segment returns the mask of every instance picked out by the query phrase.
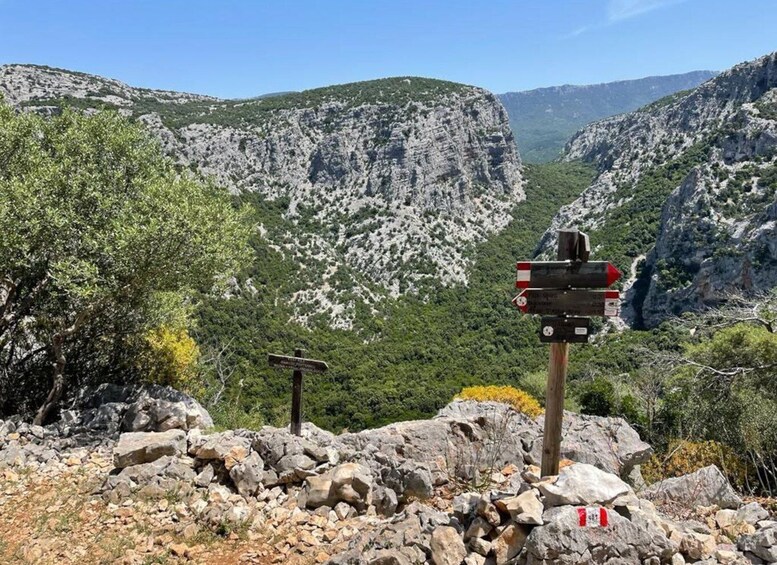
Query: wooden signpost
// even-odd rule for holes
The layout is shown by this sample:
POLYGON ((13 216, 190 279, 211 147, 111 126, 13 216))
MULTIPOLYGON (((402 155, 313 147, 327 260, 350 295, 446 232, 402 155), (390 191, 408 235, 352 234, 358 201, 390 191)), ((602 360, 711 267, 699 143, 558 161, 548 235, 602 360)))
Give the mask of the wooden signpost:
POLYGON ((557 261, 535 262, 517 262, 516 287, 524 290, 513 299, 513 304, 524 313, 543 315, 540 331, 540 342, 551 343, 549 373, 546 399, 541 476, 558 475, 563 414, 564 392, 568 363, 568 343, 586 343, 590 332, 590 319, 583 316, 598 316, 613 317, 618 315, 620 307, 620 295, 618 291, 604 290, 622 277, 620 271, 608 262, 589 262, 590 246, 588 236, 574 228, 558 231, 558 246, 557 261))
POLYGON ((607 288, 620 278, 621 273, 615 266, 608 262, 557 261, 553 262, 518 262, 516 266, 517 273, 516 282, 516 288, 607 288))
POLYGON ((293 435, 301 436, 301 410, 302 396, 303 372, 323 373, 328 370, 328 366, 325 362, 321 361, 303 358, 304 351, 301 349, 295 349, 295 356, 287 356, 272 354, 268 354, 268 361, 271 367, 281 369, 293 369, 292 405, 291 410, 291 421, 290 428, 293 435))

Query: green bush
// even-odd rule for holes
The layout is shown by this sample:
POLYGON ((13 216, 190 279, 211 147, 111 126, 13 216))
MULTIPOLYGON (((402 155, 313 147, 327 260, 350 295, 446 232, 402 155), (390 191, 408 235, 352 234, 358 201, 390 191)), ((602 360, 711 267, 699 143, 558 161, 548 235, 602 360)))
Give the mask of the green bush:
POLYGON ((91 116, 71 110, 49 120, 0 105, 0 233, 0 293, 5 299, 0 325, 0 413, 29 412, 37 402, 36 423, 44 423, 69 385, 132 377, 134 346, 148 330, 176 319, 196 287, 212 288, 215 278, 236 270, 244 257, 248 228, 233 208, 227 192, 179 171, 145 130, 114 112, 99 112, 91 116))
POLYGON ((582 413, 600 416, 608 416, 613 415, 616 405, 615 391, 612 383, 606 379, 601 377, 597 377, 591 381, 582 385, 579 390, 578 397, 582 413))

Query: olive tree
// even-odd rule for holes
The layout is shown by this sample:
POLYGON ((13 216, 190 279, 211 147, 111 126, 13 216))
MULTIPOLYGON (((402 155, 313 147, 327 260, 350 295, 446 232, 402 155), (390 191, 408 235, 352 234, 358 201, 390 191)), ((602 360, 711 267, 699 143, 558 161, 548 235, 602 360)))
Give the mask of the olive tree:
POLYGON ((160 312, 158 306, 174 296, 177 301, 185 300, 191 288, 207 289, 236 269, 245 256, 248 229, 225 191, 186 172, 179 171, 142 127, 110 111, 87 115, 69 110, 52 119, 16 112, 0 103, 0 357, 3 372, 0 377, 12 383, 27 359, 43 356, 50 365, 46 397, 36 414, 35 423, 43 423, 62 397, 68 381, 68 345, 77 344, 87 327, 99 320, 106 324, 131 326, 129 331, 139 331, 160 312))

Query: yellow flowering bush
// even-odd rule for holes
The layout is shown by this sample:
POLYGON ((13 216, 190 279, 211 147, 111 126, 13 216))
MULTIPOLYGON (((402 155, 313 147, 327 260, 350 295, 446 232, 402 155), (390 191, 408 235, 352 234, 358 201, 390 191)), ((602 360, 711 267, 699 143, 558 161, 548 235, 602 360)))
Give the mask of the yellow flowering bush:
POLYGON ((146 380, 151 383, 171 386, 177 389, 191 391, 196 375, 196 368, 200 353, 197 344, 191 337, 185 327, 163 325, 148 332, 145 336, 145 353, 141 358, 141 365, 147 376, 146 380))
POLYGON ((466 387, 454 398, 458 400, 493 401, 508 404, 517 411, 525 414, 532 418, 540 415, 543 411, 538 401, 529 394, 519 389, 507 385, 503 386, 487 385, 489 386, 478 386, 466 387))

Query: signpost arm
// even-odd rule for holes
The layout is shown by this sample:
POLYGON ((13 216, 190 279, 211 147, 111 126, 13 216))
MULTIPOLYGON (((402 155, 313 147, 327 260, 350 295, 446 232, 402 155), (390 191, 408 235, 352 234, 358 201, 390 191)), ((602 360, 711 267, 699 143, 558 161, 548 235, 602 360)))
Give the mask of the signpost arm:
MULTIPOLYGON (((290 426, 292 435, 301 436, 301 406, 302 396, 303 374, 301 370, 294 370, 293 375, 292 405, 291 410, 291 422, 290 426)), ((295 357, 302 357, 305 352, 301 349, 295 349, 295 357)))
MULTIPOLYGON (((550 354, 549 375, 546 396, 544 433, 541 472, 542 476, 557 475, 559 471, 559 464, 564 402, 564 393, 568 362, 568 343, 550 343, 550 354)), ((558 260, 577 260, 578 230, 560 230, 558 234, 558 260)))

